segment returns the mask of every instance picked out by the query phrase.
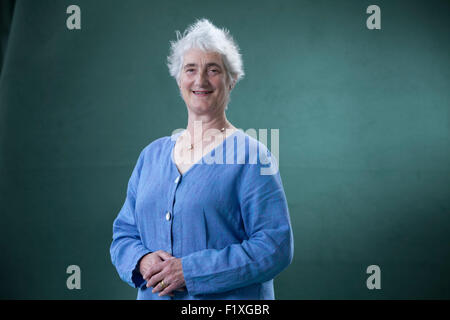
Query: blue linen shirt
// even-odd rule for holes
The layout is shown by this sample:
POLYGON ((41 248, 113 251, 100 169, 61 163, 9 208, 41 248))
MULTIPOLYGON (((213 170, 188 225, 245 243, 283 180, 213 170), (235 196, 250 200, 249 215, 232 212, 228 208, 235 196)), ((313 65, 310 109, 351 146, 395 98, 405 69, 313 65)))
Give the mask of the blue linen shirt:
POLYGON ((113 224, 113 239, 110 249, 112 262, 122 280, 138 290, 137 299, 274 299, 273 278, 291 263, 293 256, 293 237, 287 203, 276 160, 264 145, 241 130, 237 130, 226 138, 220 145, 206 155, 181 176, 173 159, 174 144, 181 132, 155 140, 143 149, 129 180, 125 202, 113 224), (138 269, 138 262, 146 253, 163 250, 181 259, 187 290, 182 292, 174 291, 175 297, 166 296, 160 297, 148 288, 138 269))

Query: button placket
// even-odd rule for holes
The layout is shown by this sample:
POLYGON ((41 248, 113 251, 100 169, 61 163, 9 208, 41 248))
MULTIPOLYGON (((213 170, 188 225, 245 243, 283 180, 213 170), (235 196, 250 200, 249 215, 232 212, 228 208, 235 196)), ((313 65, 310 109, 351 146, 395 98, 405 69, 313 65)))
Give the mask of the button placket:
POLYGON ((174 204, 177 190, 181 179, 181 175, 179 175, 173 180, 172 180, 174 183, 171 194, 168 206, 168 210, 165 213, 164 218, 166 221, 168 228, 168 238, 170 249, 170 253, 173 254, 173 234, 172 236, 173 229, 172 231, 173 224, 174 204))

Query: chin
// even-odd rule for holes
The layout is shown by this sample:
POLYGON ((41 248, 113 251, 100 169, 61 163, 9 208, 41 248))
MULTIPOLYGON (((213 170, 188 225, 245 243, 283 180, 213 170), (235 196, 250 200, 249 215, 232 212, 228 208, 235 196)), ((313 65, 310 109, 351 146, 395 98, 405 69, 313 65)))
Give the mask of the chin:
POLYGON ((207 113, 211 111, 212 109, 213 108, 209 105, 205 104, 201 104, 199 105, 194 105, 190 107, 190 110, 196 113, 207 113))

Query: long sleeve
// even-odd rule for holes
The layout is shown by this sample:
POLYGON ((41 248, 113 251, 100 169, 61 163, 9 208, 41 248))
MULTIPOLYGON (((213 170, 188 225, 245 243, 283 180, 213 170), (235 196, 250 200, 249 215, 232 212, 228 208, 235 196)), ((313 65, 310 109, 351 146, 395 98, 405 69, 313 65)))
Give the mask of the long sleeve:
POLYGON ((144 281, 136 265, 144 255, 150 252, 142 243, 136 222, 135 208, 137 187, 143 162, 143 156, 144 152, 141 152, 140 156, 129 180, 127 190, 126 199, 118 215, 113 224, 113 240, 110 249, 110 253, 112 261, 121 279, 126 282, 131 286, 136 288, 142 285, 144 281))
POLYGON ((207 249, 195 252, 182 258, 184 276, 189 294, 194 295, 224 292, 256 283, 261 283, 272 279, 291 263, 293 256, 293 238, 286 198, 278 171, 272 175, 261 175, 261 165, 249 165, 242 174, 239 193, 242 218, 248 239, 236 244, 230 245, 222 249, 207 249))

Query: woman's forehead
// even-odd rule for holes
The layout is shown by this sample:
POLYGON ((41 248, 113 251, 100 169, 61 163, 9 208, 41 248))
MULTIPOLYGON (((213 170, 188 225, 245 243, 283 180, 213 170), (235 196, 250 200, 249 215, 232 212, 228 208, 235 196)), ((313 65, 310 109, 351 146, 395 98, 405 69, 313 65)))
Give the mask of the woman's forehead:
POLYGON ((222 65, 222 57, 220 53, 216 52, 211 52, 213 51, 206 52, 200 49, 194 48, 189 50, 184 54, 184 61, 183 65, 192 64, 197 64, 195 65, 202 64, 208 64, 215 63, 221 65, 222 65))

